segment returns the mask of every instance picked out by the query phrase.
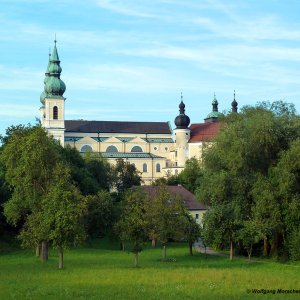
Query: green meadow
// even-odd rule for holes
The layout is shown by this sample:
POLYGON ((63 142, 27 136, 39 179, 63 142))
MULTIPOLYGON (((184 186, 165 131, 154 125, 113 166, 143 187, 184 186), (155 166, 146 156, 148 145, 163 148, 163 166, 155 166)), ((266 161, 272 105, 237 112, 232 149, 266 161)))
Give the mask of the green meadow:
POLYGON ((112 245, 105 240, 97 240, 82 248, 68 250, 65 254, 65 269, 57 270, 57 255, 54 250, 50 250, 50 257, 48 263, 41 263, 34 255, 32 251, 24 250, 4 251, 0 252, 0 299, 126 299, 251 299, 255 298, 272 299, 300 299, 300 294, 255 294, 248 291, 255 289, 275 290, 280 289, 300 289, 300 264, 287 264, 266 260, 253 261, 249 263, 246 259, 241 258, 230 261, 225 257, 220 257, 211 255, 206 258, 204 254, 197 253, 193 256, 188 256, 188 248, 186 244, 171 244, 168 250, 168 261, 161 261, 161 248, 146 248, 140 255, 140 268, 133 268, 133 255, 129 252, 120 251, 116 246, 112 245))

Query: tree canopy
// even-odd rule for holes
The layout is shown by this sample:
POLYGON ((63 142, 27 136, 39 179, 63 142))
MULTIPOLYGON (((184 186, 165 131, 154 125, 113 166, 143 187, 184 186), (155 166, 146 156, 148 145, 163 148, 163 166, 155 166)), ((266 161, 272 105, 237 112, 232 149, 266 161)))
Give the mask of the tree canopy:
MULTIPOLYGON (((233 248, 233 243, 241 241, 242 236, 247 236, 248 240, 244 239, 244 243, 248 247, 259 239, 264 241, 265 255, 269 252, 271 243, 271 253, 278 253, 279 249, 287 248, 284 237, 287 233, 285 215, 289 205, 293 200, 297 208, 298 202, 294 184, 293 188, 286 186, 287 178, 294 178, 297 167, 293 155, 288 154, 297 152, 295 148, 300 137, 300 122, 293 106, 282 102, 276 102, 271 104, 267 103, 260 104, 255 107, 246 107, 238 114, 231 113, 222 120, 220 133, 216 137, 212 145, 206 149, 203 159, 203 179, 196 191, 197 197, 208 204, 210 208, 204 219, 207 230, 211 230, 210 240, 215 245, 229 245, 233 248), (284 193, 289 200, 285 201, 283 197, 284 193), (255 219, 255 227, 251 222, 255 219), (248 239, 252 235, 252 242, 248 239)), ((296 181, 288 180, 291 184, 296 181)), ((293 229, 297 222, 293 222, 293 229)))

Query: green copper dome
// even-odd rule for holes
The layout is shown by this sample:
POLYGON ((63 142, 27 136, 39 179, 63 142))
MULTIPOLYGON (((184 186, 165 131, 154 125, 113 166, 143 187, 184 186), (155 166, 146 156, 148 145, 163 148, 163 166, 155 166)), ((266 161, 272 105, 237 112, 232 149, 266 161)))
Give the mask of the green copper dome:
POLYGON ((47 97, 54 98, 58 97, 56 96, 60 96, 62 97, 66 89, 65 83, 59 78, 50 76, 48 79, 46 84, 45 85, 45 91, 47 95, 47 97))
POLYGON ((49 56, 49 60, 47 68, 45 75, 44 84, 44 92, 40 95, 40 100, 43 105, 45 104, 45 98, 63 98, 63 95, 66 89, 66 86, 64 82, 60 79, 60 75, 62 71, 62 68, 60 67, 60 63, 55 40, 55 44, 51 56, 49 56))
POLYGON ((221 114, 223 113, 221 113, 217 111, 213 111, 211 112, 207 115, 207 119, 210 118, 217 118, 223 115, 221 114))

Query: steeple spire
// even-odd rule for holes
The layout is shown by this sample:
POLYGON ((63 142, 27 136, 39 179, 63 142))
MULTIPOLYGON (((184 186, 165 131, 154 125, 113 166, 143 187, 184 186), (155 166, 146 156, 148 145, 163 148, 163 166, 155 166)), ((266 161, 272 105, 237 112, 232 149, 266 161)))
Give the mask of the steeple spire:
POLYGON ((235 89, 234 92, 234 98, 231 104, 232 108, 232 112, 235 113, 237 113, 237 108, 238 104, 235 98, 235 89))
POLYGON ((65 92, 66 88, 65 84, 60 78, 60 74, 61 76, 62 69, 60 66, 60 62, 56 45, 57 42, 55 38, 54 43, 54 47, 51 56, 49 57, 49 61, 46 73, 44 92, 46 93, 45 97, 52 98, 63 98, 63 93, 65 92))
POLYGON ((214 92, 214 97, 212 103, 212 107, 213 107, 212 111, 217 112, 218 112, 218 102, 216 98, 216 94, 214 92))
POLYGON ((181 91, 181 101, 179 105, 179 110, 180 114, 185 114, 185 105, 183 101, 183 96, 181 91))

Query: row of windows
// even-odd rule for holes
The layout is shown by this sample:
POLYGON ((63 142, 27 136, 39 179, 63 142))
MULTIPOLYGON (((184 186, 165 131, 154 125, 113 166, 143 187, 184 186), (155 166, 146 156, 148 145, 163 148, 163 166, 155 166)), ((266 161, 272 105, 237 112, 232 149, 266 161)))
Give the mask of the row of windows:
MULTIPOLYGON (((156 165, 156 171, 157 173, 161 172, 161 166, 158 162, 156 165)), ((148 167, 147 163, 144 163, 143 166, 143 171, 141 172, 148 172, 148 167)), ((134 164, 133 164, 134 166, 136 165, 134 164)))
MULTIPOLYGON (((111 145, 112 146, 107 147, 106 152, 111 153, 119 152, 118 151, 118 150, 115 146, 111 145)), ((92 147, 88 145, 84 145, 81 149, 81 152, 93 151, 92 147)), ((131 152, 143 152, 142 148, 139 146, 134 146, 131 150, 131 152)))
MULTIPOLYGON (((114 146, 110 145, 112 146, 107 147, 106 152, 110 152, 110 153, 114 152, 118 152, 118 149, 114 146)), ((134 146, 131 150, 131 152, 143 152, 142 148, 139 146, 134 146)))

